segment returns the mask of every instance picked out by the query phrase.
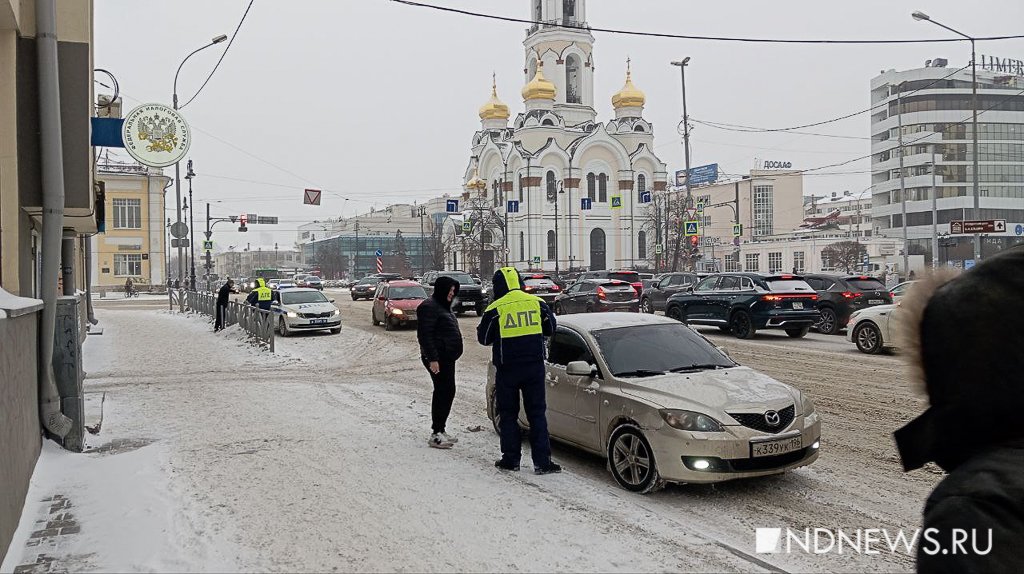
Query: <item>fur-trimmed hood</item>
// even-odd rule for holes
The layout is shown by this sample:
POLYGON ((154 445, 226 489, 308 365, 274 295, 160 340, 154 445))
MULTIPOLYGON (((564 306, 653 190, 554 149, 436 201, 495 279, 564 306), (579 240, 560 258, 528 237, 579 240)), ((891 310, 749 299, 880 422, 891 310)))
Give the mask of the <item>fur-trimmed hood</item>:
POLYGON ((970 271, 959 275, 939 271, 914 285, 901 304, 898 343, 908 359, 912 378, 927 394, 930 406, 924 413, 896 432, 895 437, 905 470, 914 470, 933 460, 948 472, 976 453, 1010 440, 1024 437, 1024 248, 1017 247, 988 259, 970 271))

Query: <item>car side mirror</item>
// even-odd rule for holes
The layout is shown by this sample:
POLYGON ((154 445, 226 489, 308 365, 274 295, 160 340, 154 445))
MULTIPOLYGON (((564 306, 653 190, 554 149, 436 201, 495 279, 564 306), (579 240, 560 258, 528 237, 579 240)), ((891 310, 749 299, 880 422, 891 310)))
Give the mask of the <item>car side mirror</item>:
POLYGON ((685 290, 688 293, 693 293, 694 291, 694 286, 692 285, 688 286, 687 286, 685 290))
POLYGON ((271 304, 271 305, 276 306, 280 306, 280 302, 276 301, 272 301, 271 304))
POLYGON ((585 361, 572 361, 567 366, 566 371, 569 376, 583 376, 590 377, 594 376, 596 369, 594 366, 585 361))
POLYGON ((729 349, 725 347, 718 347, 719 349, 723 354, 731 359, 732 358, 729 349))
POLYGON ((331 298, 333 299, 329 299, 330 304, 331 303, 335 303, 335 299, 331 298))
POLYGON ((480 285, 482 285, 482 283, 481 279, 474 279, 475 284, 480 285))

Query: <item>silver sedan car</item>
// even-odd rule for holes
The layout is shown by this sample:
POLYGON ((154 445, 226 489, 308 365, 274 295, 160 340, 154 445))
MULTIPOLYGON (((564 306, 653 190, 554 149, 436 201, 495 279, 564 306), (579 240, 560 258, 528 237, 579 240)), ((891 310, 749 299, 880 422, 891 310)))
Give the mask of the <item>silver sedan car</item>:
MULTIPOLYGON (((608 458, 611 473, 618 484, 629 491, 647 493, 666 483, 707 483, 780 473, 815 462, 819 454, 820 422, 811 399, 796 389, 733 361, 727 355, 693 329, 665 317, 630 312, 563 316, 549 344, 546 372, 547 417, 551 438, 608 458)), ((497 429, 493 364, 486 386, 488 414, 497 429)), ((525 428, 528 423, 521 412, 519 423, 525 428)))

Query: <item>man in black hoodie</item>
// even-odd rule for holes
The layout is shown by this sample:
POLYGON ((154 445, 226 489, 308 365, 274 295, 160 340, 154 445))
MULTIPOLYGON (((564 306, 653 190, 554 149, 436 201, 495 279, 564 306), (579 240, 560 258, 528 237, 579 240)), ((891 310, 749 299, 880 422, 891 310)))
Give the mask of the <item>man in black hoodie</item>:
POLYGON ((933 461, 949 474, 928 497, 924 509, 922 538, 918 542, 918 572, 1024 572, 1024 555, 1019 548, 1024 536, 1024 361, 1024 247, 1016 247, 993 257, 954 279, 931 277, 916 284, 901 304, 901 343, 928 395, 930 406, 926 411, 894 434, 905 471, 911 471, 933 461))
POLYGON ((431 377, 434 388, 432 400, 432 434, 427 442, 432 448, 450 449, 458 439, 446 433, 446 424, 455 396, 455 366, 463 351, 463 341, 457 318, 451 310, 452 303, 459 291, 459 282, 451 277, 439 276, 436 281, 433 295, 417 307, 417 336, 421 351, 421 358, 431 377))
POLYGON ((224 285, 219 289, 216 302, 216 306, 215 333, 224 328, 224 321, 232 289, 234 283, 232 279, 228 278, 224 285))

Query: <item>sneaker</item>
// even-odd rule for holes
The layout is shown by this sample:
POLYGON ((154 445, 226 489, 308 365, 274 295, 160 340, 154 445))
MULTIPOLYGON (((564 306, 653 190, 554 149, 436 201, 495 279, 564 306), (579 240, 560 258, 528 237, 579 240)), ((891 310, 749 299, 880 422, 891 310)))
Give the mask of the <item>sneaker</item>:
POLYGON ((518 463, 512 463, 504 460, 504 459, 500 459, 494 462, 494 466, 499 469, 509 471, 519 471, 520 467, 518 463))
POLYGON ((453 447, 453 443, 446 440, 442 433, 434 433, 428 440, 428 445, 433 448, 444 449, 450 449, 453 447))
POLYGON ((445 432, 441 432, 443 433, 439 433, 446 441, 451 443, 454 444, 459 442, 459 438, 452 436, 445 432))
POLYGON ((535 474, 539 475, 543 475, 556 473, 560 473, 562 470, 561 466, 553 462, 549 462, 546 466, 535 467, 535 474))

